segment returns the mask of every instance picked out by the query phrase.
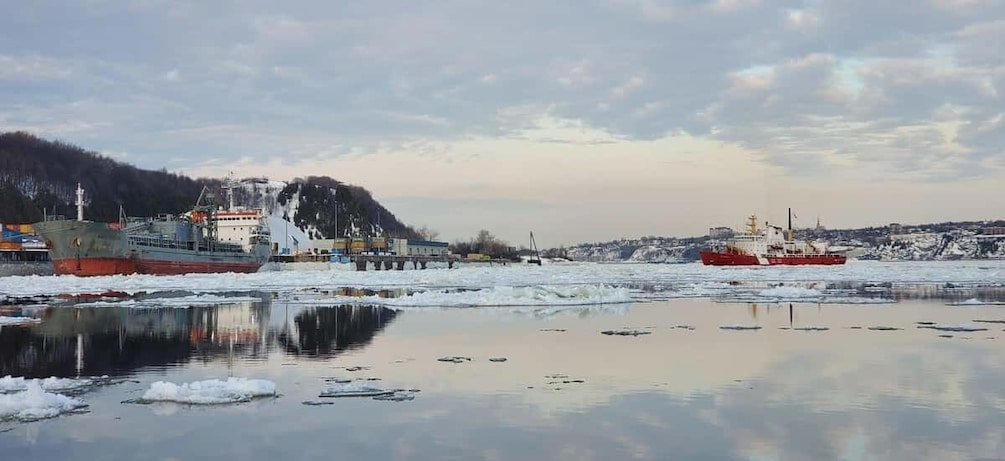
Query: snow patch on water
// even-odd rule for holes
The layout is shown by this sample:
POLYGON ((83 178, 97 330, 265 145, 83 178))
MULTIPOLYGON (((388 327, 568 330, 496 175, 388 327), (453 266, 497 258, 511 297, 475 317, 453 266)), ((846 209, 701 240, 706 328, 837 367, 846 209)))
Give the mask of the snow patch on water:
POLYGON ((926 328, 940 331, 955 332, 972 332, 987 331, 988 328, 970 324, 962 324, 960 325, 938 325, 920 326, 917 328, 926 328))
POLYGON ((0 420, 34 421, 53 417, 83 409, 88 405, 80 400, 63 395, 47 392, 37 380, 31 380, 25 383, 25 391, 0 395, 0 420))
POLYGON ((236 378, 232 377, 224 381, 215 379, 179 384, 162 381, 153 382, 151 386, 137 402, 141 403, 162 402, 170 402, 205 405, 245 402, 257 397, 276 396, 276 384, 271 381, 258 379, 236 378))
MULTIPOLYGON (((399 402, 404 401, 414 400, 417 389, 389 389, 378 386, 369 381, 353 380, 334 380, 329 382, 319 395, 319 398, 369 397, 375 400, 391 401, 395 401, 399 402)), ((461 358, 468 360, 468 358, 461 358)))
POLYGON ((28 317, 10 317, 0 316, 0 326, 22 325, 29 324, 40 323, 42 320, 34 318, 28 317))
POLYGON ((115 300, 111 299, 77 304, 73 307, 83 308, 100 307, 122 307, 145 308, 161 308, 165 307, 186 308, 201 306, 211 306, 247 302, 260 302, 261 298, 244 296, 223 296, 207 294, 199 294, 190 296, 174 297, 159 297, 139 300, 135 299, 115 300))
POLYGON ((633 302, 629 289, 604 285, 562 285, 552 286, 537 285, 533 286, 501 286, 488 288, 466 289, 455 289, 451 288, 420 291, 408 295, 396 297, 366 296, 334 296, 291 301, 291 303, 324 304, 374 305, 395 308, 423 308, 434 307, 445 308, 497 307, 592 306, 610 304, 625 304, 633 302))
POLYGON ((995 301, 986 301, 975 298, 971 298, 964 301, 946 303, 950 306, 974 306, 997 305, 1005 305, 1005 302, 995 301))
POLYGON ((352 381, 348 382, 336 382, 328 384, 319 395, 319 397, 326 398, 355 397, 370 397, 393 394, 394 390, 389 390, 365 381, 352 381))
POLYGON ((817 290, 808 288, 793 286, 778 286, 773 288, 762 290, 758 293, 758 296, 765 297, 772 297, 789 299, 792 298, 814 298, 821 297, 822 293, 817 290))
POLYGON ((44 391, 56 391, 61 392, 81 390, 93 386, 98 385, 99 381, 95 379, 77 379, 52 377, 41 379, 26 379, 22 377, 14 377, 8 375, 0 378, 0 393, 8 393, 24 391, 28 389, 30 383, 34 382, 39 384, 44 391))

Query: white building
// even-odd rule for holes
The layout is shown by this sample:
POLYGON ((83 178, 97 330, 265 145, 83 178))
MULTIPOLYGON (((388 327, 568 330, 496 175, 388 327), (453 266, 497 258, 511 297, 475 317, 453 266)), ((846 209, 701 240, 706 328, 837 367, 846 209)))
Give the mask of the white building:
POLYGON ((419 240, 412 240, 395 238, 391 240, 389 249, 393 254, 405 256, 410 255, 433 256, 448 255, 448 242, 442 242, 419 240))

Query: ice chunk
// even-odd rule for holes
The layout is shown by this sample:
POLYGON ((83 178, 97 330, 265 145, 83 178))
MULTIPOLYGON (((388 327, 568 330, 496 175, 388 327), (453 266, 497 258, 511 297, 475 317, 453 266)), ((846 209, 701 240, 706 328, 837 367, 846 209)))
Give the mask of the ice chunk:
POLYGON ((979 320, 972 320, 973 322, 978 323, 1000 324, 1005 324, 1005 320, 983 320, 977 319, 979 320))
POLYGON ((489 361, 494 362, 506 362, 507 360, 507 358, 503 357, 493 357, 489 358, 489 361))
POLYGON ((254 397, 276 396, 276 386, 274 382, 266 380, 229 377, 226 381, 214 379, 180 384, 162 381, 153 382, 151 386, 137 402, 141 403, 162 402, 173 402, 189 404, 225 404, 250 401, 254 397))
POLYGON ((456 356, 448 356, 446 357, 442 357, 437 359, 437 361, 455 363, 468 362, 472 360, 468 357, 456 356))
POLYGON ((52 377, 41 379, 26 379, 22 377, 13 377, 9 375, 0 378, 0 393, 6 393, 22 391, 26 390, 29 382, 38 381, 42 389, 46 391, 66 392, 81 391, 100 384, 106 384, 110 382, 108 377, 75 379, 52 377))
POLYGON ((304 404, 302 405, 313 406, 318 406, 333 405, 334 403, 335 402, 327 401, 304 401, 300 403, 304 404))
POLYGON ((38 319, 29 317, 12 317, 0 316, 0 326, 9 325, 23 325, 27 324, 40 323, 42 319, 38 319))
POLYGON ((327 398, 352 397, 372 397, 392 394, 396 391, 382 388, 366 382, 355 381, 347 383, 333 383, 324 388, 318 397, 327 398))
POLYGON ((931 326, 930 328, 940 331, 955 332, 971 332, 986 331, 989 329, 973 325, 965 325, 945 325, 931 326))
POLYGON ((828 331, 829 329, 828 327, 812 326, 807 326, 803 327, 793 327, 792 330, 797 331, 828 331))
POLYGON ((762 290, 758 293, 760 297, 772 297, 789 299, 792 298, 808 298, 821 297, 822 293, 818 290, 801 287, 791 286, 778 286, 773 288, 762 290))
POLYGON ((17 393, 0 395, 0 420, 7 420, 32 421, 55 417, 61 414, 77 411, 87 407, 86 403, 74 398, 59 394, 46 392, 37 380, 31 380, 26 383, 26 390, 17 393))
POLYGON ((737 324, 735 325, 726 325, 720 326, 720 329, 725 330, 758 330, 763 327, 756 325, 747 325, 737 324))
POLYGON ((632 336, 635 336, 651 334, 651 331, 645 331, 634 329, 623 329, 619 330, 605 330, 600 333, 607 335, 632 336))
POLYGON ((871 326, 873 327, 868 327, 869 330, 876 331, 892 331, 901 330, 903 329, 897 327, 883 326, 871 326))
POLYGON ((1005 305, 1005 302, 999 301, 987 301, 981 300, 977 298, 971 298, 964 301, 946 303, 950 306, 972 306, 995 305, 1005 305))
POLYGON ((397 402, 414 400, 415 396, 414 391, 397 390, 388 394, 384 394, 373 396, 373 400, 392 401, 397 401, 397 402))

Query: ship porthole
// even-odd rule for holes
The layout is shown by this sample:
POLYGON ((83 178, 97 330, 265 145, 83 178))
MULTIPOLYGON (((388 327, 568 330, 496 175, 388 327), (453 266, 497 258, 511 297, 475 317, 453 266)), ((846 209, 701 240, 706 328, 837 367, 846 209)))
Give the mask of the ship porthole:
POLYGON ((79 237, 75 237, 71 242, 71 245, 78 248, 82 245, 81 244, 79 237))

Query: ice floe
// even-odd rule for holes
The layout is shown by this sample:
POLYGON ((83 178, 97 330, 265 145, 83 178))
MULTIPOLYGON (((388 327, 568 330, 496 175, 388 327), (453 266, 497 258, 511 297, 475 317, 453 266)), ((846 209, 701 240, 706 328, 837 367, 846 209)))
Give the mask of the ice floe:
POLYGON ((5 393, 18 392, 26 390, 31 382, 37 382, 43 390, 53 392, 59 392, 68 393, 81 392, 100 385, 109 384, 112 382, 107 376, 92 378, 83 378, 77 379, 52 377, 41 379, 28 379, 21 377, 13 377, 9 375, 0 378, 0 393, 5 393))
POLYGON ((417 389, 387 389, 365 381, 354 380, 347 382, 328 382, 326 386, 319 395, 320 398, 372 397, 375 400, 398 401, 414 400, 417 389))
POLYGON ((991 301, 981 300, 977 298, 971 298, 966 300, 962 301, 946 303, 946 305, 953 306, 978 306, 1001 305, 1005 305, 1005 302, 1001 301, 991 301))
POLYGON ((895 304, 896 300, 885 298, 862 296, 848 296, 842 293, 823 293, 815 297, 808 296, 798 297, 759 296, 759 294, 739 293, 731 293, 713 298, 714 302, 725 303, 772 303, 776 304, 780 303, 803 304, 834 305, 862 305, 895 304))
POLYGON ((28 317, 12 317, 0 316, 0 326, 22 325, 38 323, 42 321, 39 319, 28 317))
POLYGON ((651 334, 651 331, 646 331, 635 329, 622 329, 618 330, 605 330, 600 332, 605 335, 630 336, 635 336, 646 335, 651 334))
POLYGON ((0 420, 32 421, 55 417, 65 413, 76 412, 86 408, 87 404, 80 400, 60 394, 47 392, 37 380, 28 380, 25 386, 25 390, 14 393, 0 395, 0 420))
POLYGON ((262 298, 247 296, 223 296, 211 294, 193 294, 195 295, 172 297, 155 297, 140 299, 105 299, 79 303, 74 306, 79 308, 102 307, 160 308, 169 307, 178 308, 186 308, 204 306, 212 306, 248 302, 260 302, 262 298))
POLYGON ((737 324, 733 325, 723 325, 718 328, 725 330, 736 330, 740 331, 751 330, 759 330, 763 327, 756 325, 750 325, 737 324))
POLYGON ((141 398, 137 399, 135 403, 170 402, 189 404, 205 405, 245 402, 257 397, 270 397, 276 395, 276 386, 274 382, 266 380, 230 377, 226 380, 213 379, 180 384, 162 381, 154 382, 141 398))
POLYGON ((962 324, 964 325, 920 325, 916 328, 930 329, 939 331, 954 332, 971 332, 988 331, 989 328, 972 325, 962 324))
POLYGON ((759 297, 768 297, 783 298, 787 299, 792 298, 818 298, 822 296, 821 291, 813 289, 795 286, 779 286, 763 290, 757 293, 759 297))
POLYGON ((457 291, 445 290, 418 292, 408 296, 378 300, 391 307, 421 307, 425 306, 448 307, 527 306, 581 306, 588 305, 630 303, 632 299, 627 288, 619 288, 603 285, 553 286, 536 285, 519 287, 503 286, 477 290, 457 291))
POLYGON ((756 267, 716 267, 693 264, 613 264, 573 263, 544 266, 484 266, 460 264, 453 269, 398 271, 287 270, 242 274, 192 274, 173 276, 128 275, 97 277, 54 276, 13 276, 0 278, 0 296, 27 297, 48 295, 97 296, 98 302, 113 306, 185 306, 253 301, 249 298, 226 296, 216 298, 204 296, 225 289, 230 292, 267 292, 282 293, 336 286, 377 290, 406 288, 419 292, 390 299, 377 296, 355 297, 331 297, 313 301, 328 304, 372 304, 404 308, 501 306, 562 306, 641 302, 683 297, 713 297, 737 295, 763 302, 770 300, 848 304, 881 302, 867 296, 856 298, 861 293, 827 288, 834 285, 865 284, 867 290, 889 291, 889 287, 907 284, 939 284, 945 289, 967 289, 977 286, 1005 286, 1005 261, 944 261, 900 262, 850 261, 843 266, 756 267), (148 295, 179 291, 191 293, 192 299, 170 298, 147 302, 148 295), (115 297, 103 296, 115 292, 115 297))

